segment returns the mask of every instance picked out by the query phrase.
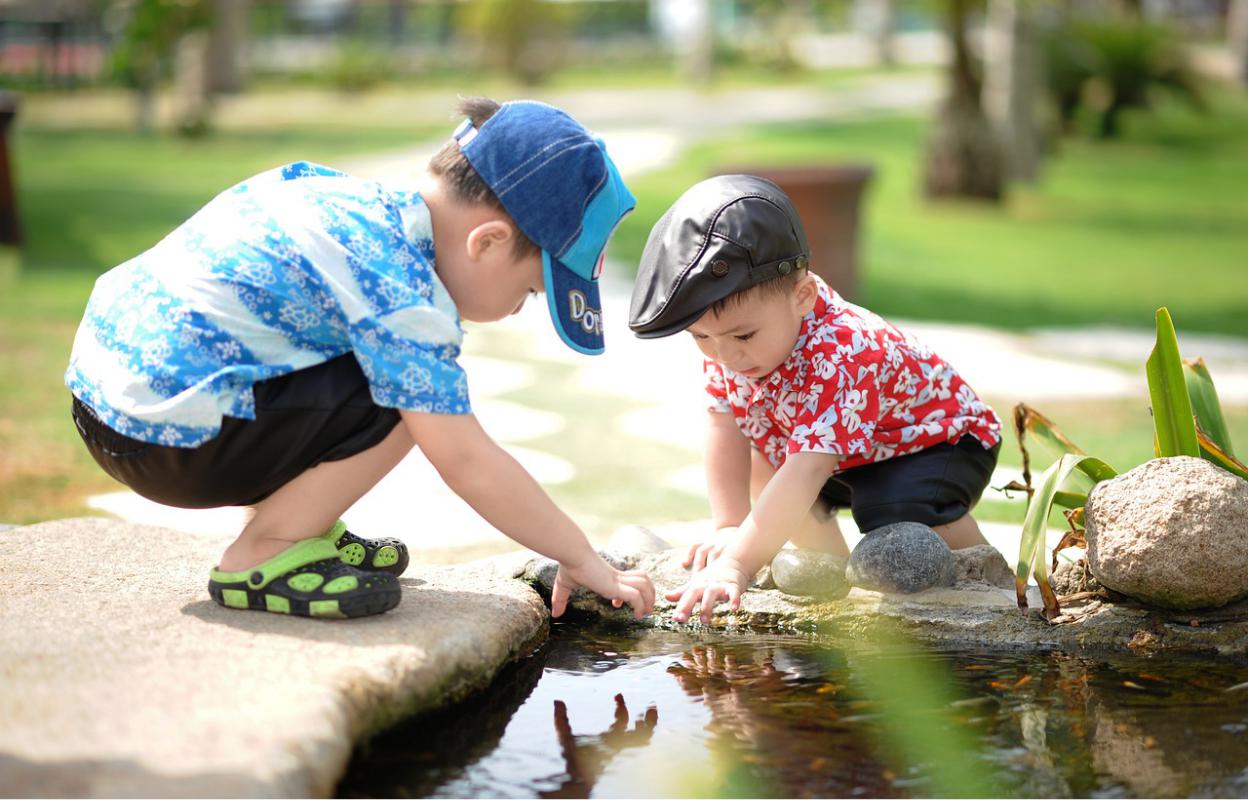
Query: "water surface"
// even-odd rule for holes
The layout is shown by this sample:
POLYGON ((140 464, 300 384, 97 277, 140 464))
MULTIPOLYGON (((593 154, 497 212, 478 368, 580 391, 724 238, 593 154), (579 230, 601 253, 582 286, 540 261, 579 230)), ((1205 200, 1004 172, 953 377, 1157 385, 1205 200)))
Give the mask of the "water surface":
POLYGON ((556 624, 550 640, 533 656, 505 670, 489 689, 459 705, 409 722, 358 751, 338 792, 345 797, 836 797, 916 797, 961 795, 1113 797, 1248 797, 1248 667, 1228 659, 1119 658, 1100 660, 1061 653, 991 653, 851 645, 804 635, 653 630, 619 632, 556 624))

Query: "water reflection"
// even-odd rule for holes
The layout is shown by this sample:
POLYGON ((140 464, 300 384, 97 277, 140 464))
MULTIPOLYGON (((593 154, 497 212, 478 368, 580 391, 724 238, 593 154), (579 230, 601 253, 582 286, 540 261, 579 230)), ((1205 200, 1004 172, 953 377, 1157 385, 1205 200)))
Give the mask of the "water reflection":
POLYGON ((492 688, 453 708, 412 721, 359 752, 339 790, 344 796, 539 796, 543 797, 628 796, 925 796, 963 793, 941 782, 941 769, 986 772, 1007 796, 1244 796, 1248 787, 1248 688, 1234 689, 1248 678, 1243 662, 1124 658, 1100 661, 1059 653, 892 653, 798 636, 661 631, 602 632, 557 626, 553 638, 533 657, 506 670, 492 688), (920 664, 931 687, 902 685, 902 663, 920 664), (897 725, 921 732, 918 750, 895 738, 897 725), (935 740, 958 740, 968 749, 952 750, 935 740))

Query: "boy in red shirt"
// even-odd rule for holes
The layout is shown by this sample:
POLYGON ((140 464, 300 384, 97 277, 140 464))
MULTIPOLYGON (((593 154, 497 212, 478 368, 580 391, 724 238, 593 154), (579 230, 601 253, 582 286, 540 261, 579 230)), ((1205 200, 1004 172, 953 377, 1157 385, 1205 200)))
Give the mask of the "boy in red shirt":
POLYGON ((632 299, 629 327, 641 338, 657 338, 688 330, 704 354, 708 393, 712 399, 706 456, 709 501, 716 533, 714 540, 692 547, 686 563, 699 570, 685 587, 667 595, 676 604, 675 619, 685 621, 698 603, 705 622, 718 602, 726 600, 735 611, 754 574, 789 540, 799 547, 845 555, 847 551, 833 512, 847 506, 863 532, 906 520, 931 526, 953 549, 986 543, 970 511, 987 484, 998 457, 1001 423, 994 412, 937 354, 870 311, 846 302, 808 269, 809 251, 802 224, 789 198, 774 183, 754 176, 730 175, 705 180, 688 190, 654 227, 646 245, 632 299))

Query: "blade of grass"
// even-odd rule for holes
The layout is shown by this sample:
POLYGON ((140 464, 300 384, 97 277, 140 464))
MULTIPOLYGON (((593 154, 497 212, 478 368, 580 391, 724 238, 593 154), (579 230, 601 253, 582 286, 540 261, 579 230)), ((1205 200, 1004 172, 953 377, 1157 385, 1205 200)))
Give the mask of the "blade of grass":
POLYGON ((1045 617, 1051 619, 1061 612, 1048 581, 1048 564, 1044 554, 1048 517, 1064 483, 1075 472, 1083 474, 1094 483, 1114 477, 1118 473, 1106 463, 1094 457, 1078 454, 1066 454, 1044 471, 1035 493, 1030 499, 1023 527, 1015 578, 1017 601, 1021 609, 1027 609, 1026 591, 1028 580, 1034 572, 1045 606, 1044 611, 1045 617))
POLYGON ((1187 391, 1197 422, 1197 427, 1205 433, 1221 452, 1229 456, 1234 456, 1228 428, 1225 420, 1215 386, 1203 358, 1182 360, 1187 391))
POLYGON ((1157 334, 1155 346, 1146 363, 1146 371, 1157 439, 1156 452, 1162 457, 1185 455, 1199 458, 1200 454, 1193 414, 1173 324, 1167 309, 1163 307, 1157 310, 1156 317, 1157 334))

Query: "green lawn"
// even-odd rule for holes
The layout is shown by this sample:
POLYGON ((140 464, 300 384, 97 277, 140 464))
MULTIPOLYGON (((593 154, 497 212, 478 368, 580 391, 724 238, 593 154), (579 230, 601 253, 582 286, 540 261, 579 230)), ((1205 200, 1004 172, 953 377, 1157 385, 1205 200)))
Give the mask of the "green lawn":
MULTIPOLYGON (((684 188, 723 165, 867 162, 877 168, 865 215, 862 303, 889 316, 950 319, 1019 328, 1037 325, 1114 323, 1148 327, 1157 304, 1169 305, 1181 329, 1248 335, 1248 296, 1243 277, 1248 241, 1248 205, 1242 201, 1248 180, 1248 100, 1223 96, 1217 114, 1203 118, 1175 110, 1131 120, 1129 139, 1122 143, 1065 142, 1038 186, 1015 191, 1003 209, 964 204, 928 205, 916 195, 923 124, 907 118, 819 125, 773 126, 729 135, 693 148, 672 168, 629 180, 639 199, 638 211, 624 223, 613 245, 613 260, 635 264, 651 224, 684 188)), ((362 152, 395 149, 445 132, 442 124, 411 130, 386 127, 231 131, 200 141, 140 137, 117 131, 70 131, 53 127, 19 130, 14 145, 27 247, 20 272, 0 270, 0 514, 0 522, 27 522, 82 513, 84 495, 114 485, 89 461, 69 423, 61 375, 85 300, 96 274, 152 245, 219 191, 257 171, 301 157, 332 164, 362 152)), ((648 482, 675 457, 654 446, 628 440, 592 464, 576 464, 585 474, 608 469, 611 480, 556 488, 555 495, 578 512, 612 520, 653 520, 688 514, 689 498, 655 488, 648 482)), ((1044 404, 1043 409, 1089 450, 1121 468, 1141 462, 1152 452, 1145 397, 1134 402, 1044 404)), ((542 386, 515 398, 565 412, 567 388, 552 373, 542 386)), ((538 445, 568 459, 586 451, 571 434, 538 445)), ((1248 450, 1248 408, 1228 408, 1233 436, 1248 450)), ((983 509, 988 518, 1020 517, 1019 504, 996 503, 990 494, 983 509)), ((603 398, 602 412, 623 413, 629 409, 603 398)), ((1011 445, 1002 460, 1017 462, 1011 445)), ((571 412, 569 431, 582 426, 571 412)))
POLYGON ((883 315, 921 319, 951 319, 1007 327, 1117 324, 1149 328, 1156 306, 1168 305, 1180 329, 1248 336, 1248 201, 1248 98, 1228 96, 1208 118, 1169 107, 1155 118, 1134 117, 1128 141, 1110 144, 1087 141, 1065 141, 1036 187, 1015 189, 1004 208, 967 204, 930 204, 918 196, 924 124, 911 118, 763 128, 694 148, 675 167, 631 181, 639 200, 637 212, 624 222, 613 244, 613 256, 624 263, 637 263, 651 225, 685 188, 724 166, 868 163, 877 171, 867 197, 861 246, 862 288, 857 300, 883 315))

